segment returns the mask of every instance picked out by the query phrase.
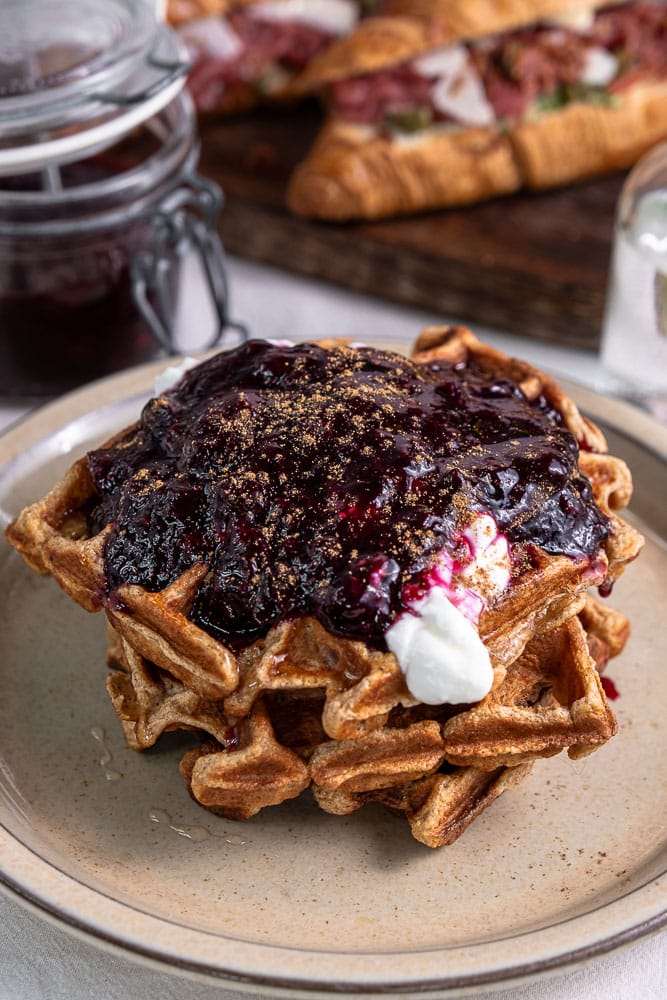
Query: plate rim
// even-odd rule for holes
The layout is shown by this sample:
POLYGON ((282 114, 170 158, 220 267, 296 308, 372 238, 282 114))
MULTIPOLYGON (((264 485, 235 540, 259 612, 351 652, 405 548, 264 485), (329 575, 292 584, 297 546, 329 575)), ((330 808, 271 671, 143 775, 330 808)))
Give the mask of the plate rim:
POLYGON ((97 948, 140 963, 159 972, 173 974, 203 983, 232 986, 253 996, 259 987, 267 996, 330 1000, 331 996, 349 993, 370 998, 396 995, 396 988, 401 989, 401 997, 471 996, 529 983, 544 975, 571 972, 597 959, 660 933, 667 924, 667 911, 662 912, 613 936, 585 946, 544 959, 494 971, 451 977, 445 980, 375 983, 370 984, 284 978, 279 981, 252 974, 244 976, 237 972, 173 957, 117 938, 102 929, 96 930, 24 891, 0 873, 0 892, 27 911, 45 920, 54 927, 97 948))
MULTIPOLYGON (((563 951, 552 945, 553 953, 535 960, 434 978, 411 975, 381 981, 359 970, 356 978, 345 980, 277 972, 267 975, 253 969, 250 961, 244 971, 207 962, 204 948, 196 958, 159 948, 155 941, 137 940, 112 925, 102 926, 94 910, 101 898, 114 908, 127 909, 127 905, 83 884, 84 893, 91 894, 85 914, 79 916, 54 898, 68 895, 58 881, 73 882, 73 878, 23 845, 0 823, 0 842, 3 858, 0 874, 0 888, 11 898, 60 927, 92 943, 161 969, 186 975, 207 982, 228 983, 248 991, 260 989, 276 995, 329 996, 342 991, 383 997, 400 989, 422 995, 459 995, 470 990, 493 989, 532 980, 540 975, 571 969, 658 931, 667 924, 667 887, 661 874, 633 891, 649 898, 655 889, 657 897, 636 922, 563 951), (29 883, 17 874, 28 864, 44 868, 29 883), (39 888, 36 884, 41 876, 49 885, 39 888)), ((0 438, 0 479, 30 447, 73 422, 107 406, 150 395, 152 378, 166 367, 164 359, 97 381, 44 405, 5 429, 0 438)), ((599 419, 661 462, 667 462, 667 428, 636 407, 559 377, 559 384, 593 420, 599 419)), ((238 951, 239 940, 179 926, 180 935, 223 941, 238 951)), ((309 951, 298 953, 325 962, 342 955, 358 960, 362 953, 309 951)), ((242 951, 288 953, 295 949, 243 941, 242 951)), ((165 924, 162 918, 142 912, 144 933, 165 924)), ((547 936, 552 926, 517 935, 523 937, 547 936)), ((606 914, 624 904, 626 896, 604 905, 606 914)), ((566 923, 590 922, 591 912, 570 918, 566 923)), ((444 950, 435 948, 406 955, 442 954, 444 950)), ((401 350, 401 345, 392 343, 392 350, 401 350)))

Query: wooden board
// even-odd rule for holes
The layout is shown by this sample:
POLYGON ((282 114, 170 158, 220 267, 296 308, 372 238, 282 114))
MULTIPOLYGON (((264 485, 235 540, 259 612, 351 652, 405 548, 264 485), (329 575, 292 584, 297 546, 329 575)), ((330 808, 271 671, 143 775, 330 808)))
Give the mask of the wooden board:
POLYGON ((291 216, 284 207, 284 188, 291 169, 309 147, 320 125, 320 112, 315 108, 264 111, 228 122, 203 123, 201 172, 218 182, 227 196, 220 229, 226 249, 233 254, 332 282, 344 287, 432 311, 435 320, 446 315, 474 325, 482 324, 549 341, 589 348, 598 346, 612 238, 615 205, 624 177, 615 175, 554 192, 515 196, 472 207, 374 223, 337 225, 304 221, 291 216))

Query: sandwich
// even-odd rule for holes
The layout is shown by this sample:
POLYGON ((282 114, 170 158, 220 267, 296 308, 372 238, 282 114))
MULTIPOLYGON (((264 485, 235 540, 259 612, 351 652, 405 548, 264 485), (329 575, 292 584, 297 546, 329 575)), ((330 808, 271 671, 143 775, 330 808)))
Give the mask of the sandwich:
POLYGON ((370 219, 472 203, 524 189, 546 189, 627 167, 667 134, 667 5, 661 0, 627 0, 610 4, 592 0, 550 0, 491 2, 484 0, 387 0, 380 13, 361 22, 354 32, 314 59, 300 79, 300 88, 322 93, 328 106, 328 119, 307 158, 296 169, 289 184, 288 205, 297 214, 331 220, 370 219))
POLYGON ((226 115, 250 109, 265 101, 289 99, 294 81, 314 58, 335 41, 352 31, 358 21, 359 9, 355 0, 180 0, 169 5, 169 14, 189 54, 192 65, 188 80, 188 87, 198 112, 203 115, 226 115))

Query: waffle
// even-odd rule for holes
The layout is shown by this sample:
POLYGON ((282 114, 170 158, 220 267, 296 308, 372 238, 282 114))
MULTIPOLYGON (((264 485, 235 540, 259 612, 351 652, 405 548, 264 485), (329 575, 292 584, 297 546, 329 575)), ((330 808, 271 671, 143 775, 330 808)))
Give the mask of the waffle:
MULTIPOLYGON (((290 689, 265 688, 246 716, 233 724, 219 703, 205 701, 139 655, 111 628, 108 689, 130 747, 143 750, 155 744, 163 732, 178 729, 197 730, 209 737, 184 756, 180 769, 194 800, 228 819, 248 819, 263 808, 297 796, 309 787, 322 810, 343 816, 373 801, 407 817, 415 838, 432 847, 451 843, 488 804, 527 775, 534 760, 566 750, 573 760, 593 751, 616 733, 616 722, 602 690, 597 670, 622 649, 629 631, 626 618, 589 597, 580 615, 531 641, 498 688, 477 705, 427 707, 419 704, 393 709, 383 727, 349 739, 329 740, 323 726, 323 695, 310 686, 307 666, 302 666, 303 683, 290 689), (601 654, 597 661, 588 651, 587 642, 601 654)), ((307 639, 299 660, 307 664, 311 652, 307 639)), ((302 644, 294 637, 294 650, 302 644)))
POLYGON ((616 722, 602 691, 598 673, 605 668, 609 658, 621 651, 630 631, 625 617, 587 596, 583 612, 564 626, 532 641, 508 674, 504 687, 478 705, 453 715, 442 727, 442 742, 445 747, 444 764, 434 773, 376 788, 361 788, 354 770, 317 769, 317 750, 313 770, 327 785, 313 784, 313 794, 321 808, 336 815, 349 814, 370 803, 377 803, 408 820, 414 838, 432 848, 452 844, 479 814, 508 789, 515 787, 528 776, 537 758, 551 756, 566 748, 573 760, 591 752, 616 733, 616 722), (474 750, 465 763, 451 735, 468 728, 474 750), (601 656, 600 661, 585 653, 585 639, 601 656), (586 635, 581 622, 589 622, 592 630, 586 635), (473 729, 487 733, 475 741, 473 729))
MULTIPOLYGON (((262 637, 240 645, 227 644, 196 622, 193 612, 211 568, 199 560, 158 591, 131 582, 109 588, 105 559, 114 525, 109 522, 92 531, 90 513, 98 498, 86 458, 77 461, 45 498, 23 511, 7 530, 8 539, 35 569, 52 576, 84 609, 105 611, 110 631, 108 690, 130 746, 140 751, 154 745, 163 733, 180 728, 205 734, 206 740, 182 760, 182 772, 193 797, 204 806, 233 818, 245 818, 312 788, 316 801, 329 813, 348 813, 373 800, 407 816, 414 836, 431 847, 451 842, 483 808, 520 778, 534 760, 566 749, 575 757, 591 751, 614 735, 615 725, 595 669, 621 650, 627 636, 627 621, 586 596, 591 585, 610 586, 639 551, 642 537, 619 516, 631 497, 631 478, 625 464, 607 454, 604 438, 551 379, 535 369, 480 344, 471 332, 459 327, 428 329, 417 340, 414 358, 420 366, 451 365, 515 384, 529 400, 543 400, 579 442, 579 467, 589 480, 597 507, 608 520, 609 530, 594 558, 578 558, 536 550, 509 587, 487 601, 476 625, 494 671, 491 691, 473 705, 424 705, 411 693, 395 655, 362 639, 337 635, 311 614, 292 616, 268 628, 262 637)), ((138 424, 113 437, 102 449, 122 459, 140 432, 138 424)), ((158 409, 165 404, 161 397, 150 405, 158 409)))

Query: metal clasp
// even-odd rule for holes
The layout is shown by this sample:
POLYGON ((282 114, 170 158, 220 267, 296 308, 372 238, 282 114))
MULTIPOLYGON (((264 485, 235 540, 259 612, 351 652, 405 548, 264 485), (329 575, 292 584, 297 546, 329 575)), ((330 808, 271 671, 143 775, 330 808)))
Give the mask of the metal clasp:
POLYGON ((118 106, 128 106, 138 104, 148 100, 169 86, 173 82, 187 74, 193 66, 190 62, 182 60, 164 60, 150 53, 146 60, 147 65, 153 69, 159 70, 163 75, 158 76, 153 82, 142 90, 131 94, 113 93, 94 93, 94 99, 104 104, 112 104, 118 106))
POLYGON ((222 204, 222 194, 216 185, 195 174, 188 177, 178 189, 170 192, 150 215, 154 238, 152 250, 141 250, 132 261, 131 273, 133 298, 144 320, 156 339, 168 354, 180 353, 175 343, 174 319, 176 310, 175 291, 176 271, 174 265, 189 247, 197 252, 216 317, 216 329, 208 342, 190 349, 197 351, 209 349, 219 344, 226 330, 235 330, 244 341, 249 336, 245 325, 228 317, 229 298, 224 249, 216 228, 217 221, 222 204))

